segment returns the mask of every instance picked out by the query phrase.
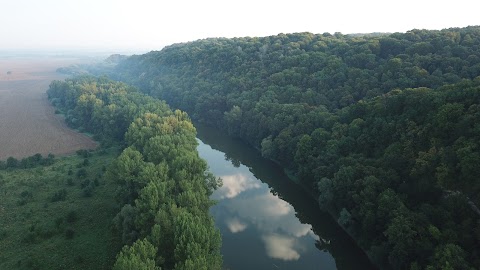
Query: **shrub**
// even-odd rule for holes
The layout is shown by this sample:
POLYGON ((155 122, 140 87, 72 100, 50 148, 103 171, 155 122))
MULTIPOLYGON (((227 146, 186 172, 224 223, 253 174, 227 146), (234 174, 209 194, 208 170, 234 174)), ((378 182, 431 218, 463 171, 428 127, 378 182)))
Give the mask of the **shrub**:
POLYGON ((55 218, 55 222, 54 220, 56 228, 59 229, 63 222, 63 217, 59 217, 55 218))
POLYGON ((63 201, 65 200, 67 195, 67 191, 64 189, 62 189, 58 191, 52 196, 51 201, 52 202, 63 201))
POLYGON ((74 186, 75 184, 72 178, 68 178, 67 181, 67 185, 70 186, 74 186))
POLYGON ((78 172, 76 173, 77 177, 82 178, 82 177, 86 177, 88 173, 87 172, 85 168, 82 168, 76 171, 78 172))
POLYGON ((87 158, 93 155, 87 150, 83 149, 79 150, 76 151, 77 155, 82 157, 86 159, 87 158))
POLYGON ((7 231, 4 229, 0 229, 0 241, 6 238, 7 236, 7 231))
POLYGON ((24 243, 28 243, 30 244, 35 242, 36 240, 36 233, 33 231, 28 231, 24 236, 22 240, 24 243))
POLYGON ((20 206, 22 206, 24 205, 33 199, 33 194, 29 191, 24 191, 20 193, 20 200, 16 203, 20 206))
POLYGON ((69 211, 66 217, 66 221, 69 223, 73 223, 78 220, 78 216, 76 212, 77 211, 72 210, 70 211, 69 211))
POLYGON ((72 228, 68 228, 67 230, 66 228, 65 235, 66 239, 73 239, 75 233, 73 229, 72 228))
POLYGON ((90 185, 90 179, 84 179, 86 180, 82 181, 81 185, 80 185, 82 189, 90 185))
POLYGON ((6 166, 8 168, 13 168, 17 167, 19 162, 16 158, 10 157, 7 159, 6 166))
POLYGON ((33 194, 29 191, 24 191, 20 193, 20 196, 23 198, 32 198, 33 196, 33 194))
POLYGON ((56 234, 56 230, 51 226, 46 224, 40 224, 35 230, 36 235, 37 235, 45 239, 51 238, 52 236, 56 234))
POLYGON ((93 191, 94 187, 93 185, 90 185, 86 186, 83 190, 83 196, 86 197, 91 197, 93 195, 93 191))

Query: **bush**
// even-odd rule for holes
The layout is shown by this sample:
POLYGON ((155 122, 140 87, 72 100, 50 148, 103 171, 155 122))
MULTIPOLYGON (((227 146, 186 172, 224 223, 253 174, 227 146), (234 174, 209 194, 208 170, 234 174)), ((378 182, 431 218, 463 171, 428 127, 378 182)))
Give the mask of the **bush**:
POLYGON ((35 242, 36 240, 36 233, 33 231, 28 231, 24 236, 22 240, 25 243, 30 243, 30 244, 35 242))
POLYGON ((17 203, 17 205, 22 206, 26 204, 27 203, 32 200, 33 196, 33 194, 29 191, 24 191, 20 193, 20 199, 17 203))
POLYGON ((82 189, 90 185, 90 179, 85 179, 80 185, 82 189))
POLYGON ((7 159, 6 166, 8 168, 15 168, 17 167, 19 162, 16 158, 10 157, 7 159))
POLYGON ((76 151, 77 155, 82 157, 86 159, 87 158, 93 155, 87 150, 83 149, 79 150, 76 151))
POLYGON ((0 241, 6 238, 7 236, 7 231, 4 229, 0 229, 0 241))
POLYGON ((65 235, 66 239, 73 239, 75 233, 73 229, 72 228, 68 228, 67 230, 66 228, 65 235))
POLYGON ((83 166, 89 166, 90 164, 90 162, 86 157, 83 162, 83 166))
POLYGON ((20 196, 23 198, 32 198, 33 196, 33 194, 29 191, 24 191, 20 193, 20 196))
POLYGON ((67 185, 70 186, 74 186, 75 184, 72 178, 68 178, 67 181, 67 185))
POLYGON ((69 223, 73 223, 78 220, 78 216, 76 212, 77 211, 72 210, 70 211, 69 211, 66 217, 66 221, 69 223))
POLYGON ((85 260, 81 255, 77 255, 74 259, 75 263, 78 264, 82 264, 86 261, 85 260))
POLYGON ((91 197, 93 194, 94 187, 93 185, 90 185, 86 186, 83 190, 83 196, 86 197, 91 197))
POLYGON ((51 226, 46 224, 40 224, 35 230, 36 235, 37 235, 45 239, 46 239, 50 238, 56 234, 56 230, 51 226))
POLYGON ((55 225, 57 229, 59 229, 63 222, 63 217, 57 217, 54 222, 55 222, 55 225))
POLYGON ((82 168, 76 171, 78 172, 76 173, 77 177, 81 178, 86 177, 88 173, 87 172, 85 168, 82 168))
POLYGON ((62 189, 58 191, 52 196, 51 201, 52 202, 63 201, 65 200, 67 195, 67 191, 64 189, 62 189))

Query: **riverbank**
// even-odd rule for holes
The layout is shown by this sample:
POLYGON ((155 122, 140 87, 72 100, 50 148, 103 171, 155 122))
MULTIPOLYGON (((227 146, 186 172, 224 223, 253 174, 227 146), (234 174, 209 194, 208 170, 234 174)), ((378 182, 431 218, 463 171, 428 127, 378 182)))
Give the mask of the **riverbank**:
MULTIPOLYGON (((219 227, 225 231, 223 243, 225 247, 229 246, 228 241, 234 241, 233 248, 241 242, 244 250, 253 250, 257 252, 251 256, 255 257, 265 253, 263 245, 266 247, 263 237, 255 238, 247 243, 241 240, 246 237, 253 237, 256 228, 250 220, 263 220, 272 215, 270 211, 277 208, 278 213, 294 211, 298 229, 310 226, 314 235, 318 236, 315 250, 320 253, 320 249, 327 252, 335 259, 337 269, 377 269, 370 262, 365 254, 328 213, 320 210, 314 196, 309 195, 306 189, 288 178, 281 167, 270 160, 263 158, 259 152, 242 141, 223 134, 216 129, 201 124, 195 123, 198 133, 198 137, 201 141, 219 152, 215 161, 209 161, 209 157, 205 158, 213 168, 213 172, 220 171, 219 177, 227 176, 225 183, 228 190, 213 209, 217 207, 221 208, 219 227), (245 211, 245 207, 235 210, 237 206, 246 205, 250 202, 256 202, 251 208, 253 212, 263 212, 259 210, 269 202, 275 202, 274 198, 278 197, 279 202, 272 204, 271 210, 257 218, 253 218, 253 214, 245 211), (270 190, 271 195, 260 195, 260 191, 265 184, 270 190), (227 211, 234 214, 230 217, 225 217, 225 209, 234 209, 227 211), (246 245, 257 243, 261 247, 250 247, 246 245), (239 197, 240 202, 230 201, 229 196, 235 200, 239 197), (230 172, 226 171, 226 167, 232 168, 230 172), (238 233, 233 233, 230 229, 234 229, 238 233), (255 195, 249 195, 252 191, 255 195)), ((267 218, 267 220, 259 223, 266 224, 274 220, 272 225, 266 226, 276 228, 292 224, 292 221, 280 221, 276 218, 267 218)), ((291 233, 286 233, 282 239, 294 239, 291 233)), ((228 250, 225 254, 233 256, 232 251, 228 250)), ((278 247, 282 248, 282 243, 277 243, 278 247)), ((285 229, 278 230, 285 233, 285 229)), ((266 261, 262 257, 259 261, 266 261)), ((202 149, 198 150, 202 155, 202 149)), ((301 256, 302 252, 296 252, 301 256)), ((292 244, 295 240, 290 240, 292 244)), ((301 267, 296 269, 306 269, 301 267)), ((208 147, 202 146, 203 149, 208 147)))

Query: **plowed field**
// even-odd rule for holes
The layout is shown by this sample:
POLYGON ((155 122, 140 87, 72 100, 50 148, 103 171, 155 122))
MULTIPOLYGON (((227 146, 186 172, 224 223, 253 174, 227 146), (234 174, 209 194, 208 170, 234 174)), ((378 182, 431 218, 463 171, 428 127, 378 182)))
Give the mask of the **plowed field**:
POLYGON ((55 73, 56 68, 74 63, 76 59, 41 58, 25 59, 0 58, 0 160, 4 160, 11 156, 18 158, 29 156, 39 153, 46 156, 49 152, 58 155, 68 155, 80 149, 92 149, 96 147, 96 143, 90 138, 67 127, 61 116, 54 114, 54 108, 48 103, 46 92, 51 81, 57 79, 62 79, 66 77, 55 73))

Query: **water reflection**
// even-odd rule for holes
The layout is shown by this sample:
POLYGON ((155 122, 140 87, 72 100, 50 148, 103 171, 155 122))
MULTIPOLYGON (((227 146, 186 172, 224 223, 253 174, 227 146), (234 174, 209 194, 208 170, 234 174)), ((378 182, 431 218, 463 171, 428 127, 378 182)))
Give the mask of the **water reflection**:
POLYGON ((248 225, 245 223, 239 220, 239 219, 235 217, 225 220, 225 222, 226 224, 231 233, 236 233, 244 231, 247 227, 248 225))
MULTIPOLYGON (((210 169, 215 175, 221 177, 224 185, 212 194, 212 198, 218 201, 217 205, 212 207, 211 211, 224 237, 224 246, 228 247, 233 244, 225 241, 229 234, 233 236, 250 238, 250 244, 261 244, 261 253, 256 249, 241 250, 243 254, 256 250, 249 257, 256 260, 270 258, 272 266, 280 267, 284 263, 299 261, 311 266, 321 264, 325 265, 324 269, 335 269, 334 261, 328 253, 319 252, 314 243, 319 239, 312 230, 312 226, 308 224, 302 224, 296 216, 296 212, 292 205, 275 195, 266 183, 259 181, 247 167, 241 164, 235 164, 235 166, 225 159, 222 153, 213 149, 199 141, 199 151, 202 157, 209 161, 210 169), (258 239, 253 241, 252 236, 258 239)), ((238 265, 236 269, 244 269, 238 265)))
POLYGON ((280 259, 288 261, 289 260, 297 260, 301 257, 297 250, 305 250, 305 247, 299 246, 296 238, 284 236, 284 235, 273 234, 271 235, 263 236, 262 238, 265 243, 266 248, 268 256, 276 259, 280 259))
POLYGON ((263 158, 256 150, 233 138, 220 134, 218 130, 195 124, 200 139, 198 149, 201 157, 207 160, 210 169, 215 175, 223 178, 224 185, 211 196, 219 202, 210 210, 222 235, 222 251, 225 269, 338 269, 342 270, 359 269, 375 269, 368 260, 365 255, 327 213, 320 211, 317 202, 302 188, 286 177, 281 168, 272 162, 263 158))
POLYGON ((250 189, 260 188, 260 183, 256 180, 244 174, 238 173, 231 175, 220 175, 221 179, 222 177, 223 186, 219 189, 213 194, 213 198, 216 200, 227 198, 232 198, 236 197, 240 193, 250 189))
MULTIPOLYGON (((271 258, 289 261, 290 260, 298 260, 304 252, 308 251, 307 247, 309 243, 314 249, 313 242, 319 238, 313 233, 311 225, 307 224, 302 224, 295 216, 295 210, 291 205, 270 192, 268 185, 261 183, 249 172, 244 172, 231 175, 219 175, 223 180, 223 186, 214 192, 212 198, 219 201, 219 209, 213 208, 212 212, 225 218, 224 222, 228 228, 230 233, 239 233, 243 231, 248 227, 253 226, 257 232, 265 247, 265 253, 271 258), (303 238, 308 235, 310 238, 303 238)), ((238 167, 240 170, 244 170, 244 165, 238 167)))

